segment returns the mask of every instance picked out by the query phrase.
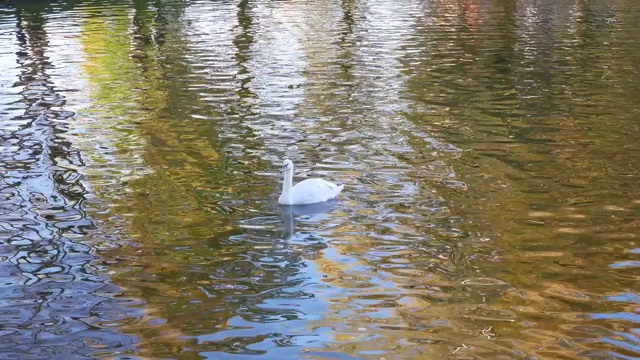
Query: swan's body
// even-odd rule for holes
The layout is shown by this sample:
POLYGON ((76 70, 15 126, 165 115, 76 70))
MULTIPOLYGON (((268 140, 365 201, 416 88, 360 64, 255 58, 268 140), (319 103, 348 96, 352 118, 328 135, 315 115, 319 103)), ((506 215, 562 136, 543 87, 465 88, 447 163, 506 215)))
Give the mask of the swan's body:
POLYGON ((277 202, 282 205, 297 205, 318 203, 327 201, 336 197, 343 189, 345 185, 337 185, 319 178, 309 179, 303 181, 292 187, 293 175, 293 163, 289 160, 285 160, 283 167, 284 175, 284 181, 283 190, 277 202))

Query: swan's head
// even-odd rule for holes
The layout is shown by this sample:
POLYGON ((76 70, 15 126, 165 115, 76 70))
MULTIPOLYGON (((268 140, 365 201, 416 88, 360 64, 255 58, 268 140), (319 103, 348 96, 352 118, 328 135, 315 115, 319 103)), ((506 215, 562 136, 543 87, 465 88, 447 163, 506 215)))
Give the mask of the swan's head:
POLYGON ((286 172, 294 170, 293 169, 293 164, 291 160, 288 159, 284 161, 282 168, 282 172, 286 172))

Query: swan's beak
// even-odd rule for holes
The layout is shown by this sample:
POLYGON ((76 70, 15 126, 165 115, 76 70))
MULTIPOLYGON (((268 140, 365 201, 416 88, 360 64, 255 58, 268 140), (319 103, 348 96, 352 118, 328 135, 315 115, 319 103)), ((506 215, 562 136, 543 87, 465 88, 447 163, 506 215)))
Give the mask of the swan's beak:
POLYGON ((281 169, 281 173, 284 173, 286 170, 286 166, 282 166, 281 169))

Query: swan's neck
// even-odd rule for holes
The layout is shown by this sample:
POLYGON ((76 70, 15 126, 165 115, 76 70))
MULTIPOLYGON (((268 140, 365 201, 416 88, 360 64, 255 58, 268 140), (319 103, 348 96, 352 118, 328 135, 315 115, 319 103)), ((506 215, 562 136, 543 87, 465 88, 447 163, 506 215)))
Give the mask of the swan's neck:
POLYGON ((285 201, 287 202, 285 203, 290 203, 290 196, 292 185, 293 171, 291 170, 287 170, 284 175, 284 179, 283 190, 281 195, 281 199, 285 201))

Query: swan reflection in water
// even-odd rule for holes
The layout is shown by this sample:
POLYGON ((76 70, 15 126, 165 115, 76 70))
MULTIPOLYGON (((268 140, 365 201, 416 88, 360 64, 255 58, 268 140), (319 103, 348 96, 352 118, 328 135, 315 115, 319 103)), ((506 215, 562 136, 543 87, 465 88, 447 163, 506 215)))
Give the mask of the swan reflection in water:
POLYGON ((238 222, 239 227, 243 229, 242 233, 228 237, 230 242, 234 244, 245 242, 264 245, 283 246, 287 247, 291 243, 301 242, 307 243, 314 240, 322 240, 320 234, 325 233, 323 229, 333 227, 330 214, 338 207, 338 200, 334 199, 326 202, 301 205, 275 205, 279 208, 272 208, 272 214, 267 216, 261 216, 245 219, 238 222), (279 223, 283 223, 282 234, 278 234, 279 230, 279 223), (296 226, 302 226, 302 231, 296 232, 296 226))
POLYGON ((328 201, 319 203, 300 205, 280 205, 281 213, 284 225, 283 238, 287 241, 293 239, 295 234, 295 226, 297 222, 314 223, 320 222, 329 218, 328 214, 329 214, 337 208, 338 200, 333 199, 328 201))

